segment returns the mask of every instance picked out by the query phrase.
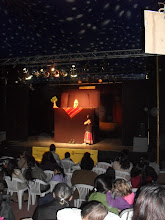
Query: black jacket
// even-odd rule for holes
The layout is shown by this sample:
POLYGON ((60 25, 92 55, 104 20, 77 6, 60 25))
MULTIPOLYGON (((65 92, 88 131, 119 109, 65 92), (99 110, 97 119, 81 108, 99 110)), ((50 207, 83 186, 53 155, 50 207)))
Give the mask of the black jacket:
POLYGON ((64 208, 68 207, 67 204, 61 205, 58 199, 54 199, 54 200, 46 204, 38 206, 37 207, 34 212, 33 216, 32 217, 33 220, 56 220, 56 218, 58 210, 60 210, 64 208))

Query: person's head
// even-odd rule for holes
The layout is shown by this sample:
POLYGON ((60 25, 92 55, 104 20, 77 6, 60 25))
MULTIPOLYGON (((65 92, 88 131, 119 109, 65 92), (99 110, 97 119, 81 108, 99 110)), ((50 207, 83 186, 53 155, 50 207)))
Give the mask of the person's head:
POLYGON ((122 169, 129 169, 130 167, 130 162, 128 158, 128 155, 124 153, 121 153, 121 155, 119 159, 119 162, 122 169))
POLYGON ((106 169, 106 174, 112 181, 115 180, 115 171, 113 167, 108 167, 107 171, 106 169))
POLYGON ((64 170, 64 169, 57 164, 54 166, 54 172, 55 176, 57 174, 62 174, 63 176, 64 177, 65 177, 64 170))
POLYGON ((94 190, 101 193, 106 193, 107 191, 111 190, 112 186, 112 182, 106 174, 100 174, 102 175, 97 176, 94 181, 94 190))
POLYGON ((131 173, 131 177, 136 177, 142 174, 142 170, 139 168, 135 166, 135 167, 132 168, 131 173))
POLYGON ((127 181, 123 179, 116 179, 113 186, 113 191, 115 194, 115 196, 124 197, 132 193, 132 191, 131 187, 129 183, 127 183, 127 181))
POLYGON ((59 183, 54 187, 53 192, 53 197, 57 199, 61 205, 67 205, 67 206, 69 205, 69 201, 71 201, 72 197, 72 189, 65 183, 59 183))
POLYGON ((56 163, 56 161, 53 156, 51 152, 49 150, 47 153, 46 151, 43 155, 42 159, 41 164, 44 164, 49 161, 49 162, 56 163))
POLYGON ((87 170, 92 170, 94 166, 94 162, 90 156, 90 153, 86 152, 83 157, 81 161, 80 167, 82 168, 80 169, 87 170))
POLYGON ((148 185, 143 187, 137 199, 135 204, 133 217, 132 220, 165 220, 165 187, 160 185, 156 185, 156 184, 154 185, 148 185))
POLYGON ((55 152, 56 151, 56 147, 55 144, 51 144, 50 147, 50 151, 54 151, 55 152))
POLYGON ((15 159, 9 159, 8 161, 7 168, 7 172, 9 176, 12 176, 12 173, 15 171, 13 170, 17 168, 17 163, 15 159))
POLYGON ((65 153, 65 158, 70 158, 70 153, 68 152, 65 153))
POLYGON ((86 204, 88 205, 86 205, 82 208, 81 213, 82 220, 102 220, 107 216, 108 212, 107 208, 101 203, 97 201, 91 201, 86 204))

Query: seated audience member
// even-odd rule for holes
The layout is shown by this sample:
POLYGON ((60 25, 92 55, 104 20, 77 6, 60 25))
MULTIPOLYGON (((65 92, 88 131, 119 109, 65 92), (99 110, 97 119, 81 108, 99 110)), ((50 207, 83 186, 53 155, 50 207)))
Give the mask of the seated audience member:
MULTIPOLYGON (((27 164, 28 164, 28 168, 26 170, 25 168, 24 175, 27 181, 34 180, 34 179, 38 179, 44 181, 46 184, 47 180, 46 182, 47 177, 43 170, 36 165, 34 157, 31 157, 31 161, 30 159, 27 164)), ((47 190, 48 188, 49 187, 45 185, 41 185, 41 191, 43 191, 43 192, 47 190)))
POLYGON ((106 174, 112 181, 113 183, 115 180, 115 171, 113 167, 108 167, 107 171, 106 169, 106 174))
POLYGON ((72 191, 70 187, 67 184, 63 183, 58 183, 55 187, 53 191, 53 195, 54 199, 50 202, 46 204, 38 206, 34 212, 33 216, 32 217, 33 220, 48 220, 52 219, 55 220, 57 216, 57 211, 70 206, 69 204, 72 198, 72 191))
POLYGON ((7 173, 6 174, 12 178, 12 177, 17 178, 23 181, 23 183, 18 183, 19 189, 21 189, 25 187, 26 185, 27 187, 27 183, 26 180, 23 175, 20 169, 19 170, 16 162, 15 159, 10 159, 8 162, 8 164, 6 169, 7 173))
POLYGON ((115 183, 114 183, 111 191, 107 192, 106 198, 107 198, 108 205, 118 208, 120 210, 126 209, 128 208, 132 208, 133 206, 134 201, 135 197, 135 194, 132 192, 130 184, 129 184, 123 179, 116 179, 115 183), (113 198, 112 194, 113 195, 114 193, 114 198, 113 198))
POLYGON ((156 220, 164 220, 165 218, 165 187, 160 185, 152 184, 154 185, 148 185, 143 187, 135 203, 134 207, 134 211, 132 220, 151 220, 149 219, 156 220))
POLYGON ((54 175, 51 180, 51 181, 55 181, 62 182, 66 183, 66 179, 65 174, 63 168, 61 168, 57 163, 54 169, 54 175))
MULTIPOLYGON (((17 185, 20 190, 26 187, 27 186, 27 182, 22 173, 20 169, 18 169, 17 163, 15 159, 10 159, 9 161, 8 159, 8 164, 6 168, 6 175, 10 176, 12 180, 12 177, 17 178, 23 181, 22 184, 20 181, 17 185)), ((11 197, 12 200, 16 202, 18 201, 17 195, 15 192, 11 197)))
POLYGON ((65 208, 61 210, 58 211, 57 215, 57 219, 60 220, 119 220, 120 218, 119 216, 111 212, 108 212, 107 208, 101 203, 97 201, 91 201, 84 205, 81 211, 81 209, 73 208, 65 208))
POLYGON ((29 156, 30 158, 30 155, 25 151, 21 153, 20 152, 20 157, 17 162, 18 167, 20 170, 28 167, 27 162, 29 156))
POLYGON ((132 188, 139 188, 141 186, 142 182, 142 169, 139 168, 135 166, 135 167, 132 168, 131 173, 131 182, 132 188))
POLYGON ((56 167, 57 163, 52 154, 49 150, 47 153, 46 151, 43 155, 42 160, 40 164, 40 168, 43 170, 49 170, 54 171, 55 167, 56 167))
POLYGON ((94 181, 97 176, 97 174, 96 173, 92 171, 94 164, 94 162, 90 156, 90 155, 91 154, 86 152, 83 157, 80 164, 81 170, 75 170, 73 173, 72 177, 71 182, 73 186, 76 184, 85 184, 89 185, 94 186, 94 181))
POLYGON ((108 211, 112 212, 116 214, 118 214, 118 209, 116 208, 112 208, 115 206, 112 206, 107 203, 106 194, 110 189, 111 191, 112 186, 112 182, 111 182, 106 174, 102 174, 98 176, 97 177, 94 182, 94 193, 93 191, 89 197, 88 201, 92 201, 94 200, 102 203, 108 210, 108 211))
POLYGON ((58 165, 62 167, 61 161, 58 154, 55 153, 56 149, 56 146, 53 144, 51 144, 50 147, 50 151, 52 154, 54 158, 58 164, 58 165))
POLYGON ((119 160, 114 161, 113 163, 113 167, 115 170, 124 171, 130 173, 133 166, 133 164, 129 161, 127 152, 126 151, 122 151, 118 159, 119 160))
POLYGON ((116 220, 120 219, 119 216, 111 212, 108 212, 108 209, 101 203, 97 201, 92 201, 88 202, 82 209, 81 212, 81 216, 82 220, 109 220, 107 219, 112 220, 116 220))
POLYGON ((70 157, 70 153, 68 152, 65 153, 65 158, 62 160, 69 160, 73 162, 71 158, 70 157))

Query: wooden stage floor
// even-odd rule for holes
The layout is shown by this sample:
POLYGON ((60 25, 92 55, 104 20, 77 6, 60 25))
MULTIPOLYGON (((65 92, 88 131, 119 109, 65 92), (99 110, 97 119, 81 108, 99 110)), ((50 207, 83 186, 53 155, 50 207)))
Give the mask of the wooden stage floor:
POLYGON ((63 143, 59 143, 55 142, 53 138, 49 137, 36 136, 32 136, 27 139, 27 141, 9 141, 8 146, 9 144, 10 148, 14 147, 18 147, 27 148, 35 146, 42 147, 48 147, 53 143, 55 144, 57 148, 61 148, 82 149, 96 150, 105 151, 114 151, 119 152, 123 150, 123 149, 127 149, 130 151, 132 151, 133 146, 123 146, 120 139, 118 138, 104 139, 92 145, 75 144, 63 143))

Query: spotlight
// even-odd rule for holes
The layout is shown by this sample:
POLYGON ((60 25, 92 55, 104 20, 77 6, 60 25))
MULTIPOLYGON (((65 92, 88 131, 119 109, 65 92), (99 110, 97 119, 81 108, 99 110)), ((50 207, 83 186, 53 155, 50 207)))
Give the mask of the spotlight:
POLYGON ((97 82, 102 83, 102 79, 101 78, 97 80, 99 81, 97 82))

